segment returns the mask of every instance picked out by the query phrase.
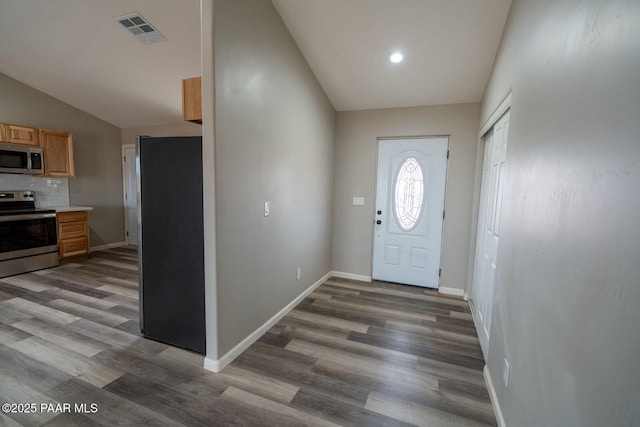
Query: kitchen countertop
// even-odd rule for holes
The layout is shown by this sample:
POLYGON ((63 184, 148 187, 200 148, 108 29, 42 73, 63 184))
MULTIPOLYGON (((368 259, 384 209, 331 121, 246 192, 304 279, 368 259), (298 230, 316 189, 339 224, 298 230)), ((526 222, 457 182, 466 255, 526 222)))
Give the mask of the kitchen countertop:
POLYGON ((93 207, 81 206, 51 206, 45 208, 49 209, 53 209, 57 212, 65 212, 84 211, 89 211, 93 210, 93 207))

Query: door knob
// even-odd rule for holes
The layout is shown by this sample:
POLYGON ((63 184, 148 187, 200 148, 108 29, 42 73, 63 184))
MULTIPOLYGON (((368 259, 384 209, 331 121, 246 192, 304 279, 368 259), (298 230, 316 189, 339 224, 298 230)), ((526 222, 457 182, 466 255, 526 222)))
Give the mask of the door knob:
POLYGON ((381 220, 377 220, 376 223, 377 224, 379 225, 383 222, 381 220))

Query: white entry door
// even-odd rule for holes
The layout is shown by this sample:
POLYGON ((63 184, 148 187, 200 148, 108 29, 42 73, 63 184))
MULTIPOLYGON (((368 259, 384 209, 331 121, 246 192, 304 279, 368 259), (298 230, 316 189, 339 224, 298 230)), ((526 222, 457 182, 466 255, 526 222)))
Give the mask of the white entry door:
POLYGON ((378 156, 375 223, 374 230, 373 279, 432 288, 438 288, 439 282, 440 265, 448 143, 448 137, 389 140, 378 140, 378 156))
POLYGON ((138 228, 137 211, 137 189, 136 160, 135 145, 123 146, 123 164, 125 208, 125 214, 126 240, 128 245, 138 245, 138 236, 137 232, 138 228))
POLYGON ((484 156, 477 230, 474 276, 470 297, 470 301, 477 325, 479 339, 484 355, 488 357, 489 341, 494 291, 496 280, 497 257, 500 234, 500 218, 504 180, 509 123, 509 110, 496 123, 485 137, 484 156))

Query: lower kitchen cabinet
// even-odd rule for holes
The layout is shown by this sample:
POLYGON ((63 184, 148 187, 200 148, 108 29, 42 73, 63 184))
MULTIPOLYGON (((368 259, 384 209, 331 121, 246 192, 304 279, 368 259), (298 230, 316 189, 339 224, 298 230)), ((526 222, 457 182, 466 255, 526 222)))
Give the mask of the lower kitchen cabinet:
POLYGON ((68 212, 57 212, 59 257, 61 262, 68 261, 73 261, 87 258, 89 251, 89 237, 88 212, 84 211, 72 211, 68 212))

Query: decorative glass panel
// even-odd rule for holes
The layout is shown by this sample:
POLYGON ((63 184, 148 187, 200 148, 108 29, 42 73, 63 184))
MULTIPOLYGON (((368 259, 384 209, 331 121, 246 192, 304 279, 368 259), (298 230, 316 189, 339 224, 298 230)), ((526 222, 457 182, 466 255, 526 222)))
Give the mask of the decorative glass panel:
POLYGON ((399 225, 403 230, 407 231, 414 227, 418 220, 423 206, 424 186, 422 170, 417 160, 412 157, 408 157, 399 169, 394 192, 394 202, 396 215, 399 225))

